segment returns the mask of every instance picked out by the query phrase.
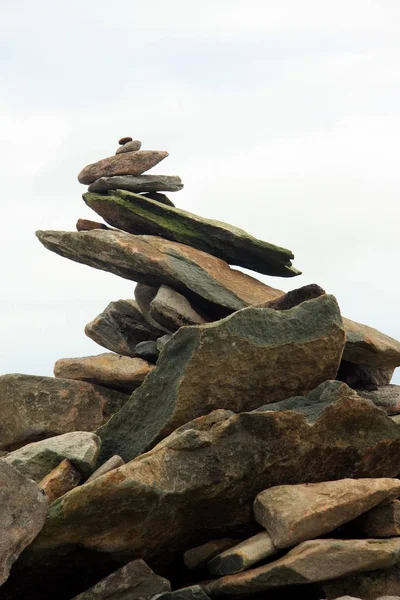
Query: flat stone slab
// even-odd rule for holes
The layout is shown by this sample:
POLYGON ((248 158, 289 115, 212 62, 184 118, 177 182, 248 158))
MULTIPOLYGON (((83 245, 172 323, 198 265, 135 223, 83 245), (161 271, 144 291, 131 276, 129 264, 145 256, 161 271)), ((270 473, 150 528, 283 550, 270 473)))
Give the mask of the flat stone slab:
POLYGON ((85 381, 96 384, 101 385, 126 392, 131 392, 142 384, 147 375, 155 368, 146 361, 139 358, 133 358, 111 353, 105 353, 100 355, 84 357, 60 359, 55 363, 54 370, 54 375, 61 378, 85 381))
POLYGON ((343 359, 350 362, 358 364, 363 364, 385 369, 394 368, 400 365, 400 342, 392 338, 369 326, 352 321, 343 317, 343 321, 346 332, 346 347, 343 355, 343 359))
POLYGON ((7 580, 11 567, 23 550, 30 544, 40 531, 45 521, 48 504, 46 496, 36 483, 26 478, 17 470, 2 459, 0 459, 0 466, 0 586, 7 580))
POLYGON ((93 431, 108 420, 112 414, 120 409, 128 398, 127 394, 89 383, 70 380, 19 374, 9 374, 0 377, 0 448, 10 450, 16 449, 30 442, 54 436, 73 431, 93 431))
POLYGON ((386 540, 342 540, 330 539, 306 541, 289 552, 283 558, 263 566, 238 574, 226 576, 202 586, 205 592, 210 595, 241 594, 253 594, 277 587, 331 580, 337 577, 342 577, 352 573, 391 567, 400 561, 400 537, 386 540))
POLYGON ((184 326, 205 324, 209 320, 195 310, 186 298, 171 288, 163 285, 159 289, 155 297, 150 303, 150 315, 155 321, 168 330, 173 332, 184 326))
POLYGON ((109 190, 121 189, 137 193, 144 192, 161 192, 166 191, 171 192, 175 192, 184 188, 180 177, 176 176, 152 175, 142 175, 138 176, 128 175, 123 176, 103 177, 96 180, 88 188, 89 192, 106 192, 109 190))
POLYGON ((399 479, 380 478, 376 479, 369 478, 365 479, 346 479, 316 483, 279 486, 266 489, 257 496, 254 502, 254 512, 256 520, 266 529, 274 546, 281 548, 293 546, 305 540, 316 538, 335 529, 341 525, 354 519, 363 513, 383 502, 392 500, 400 496, 400 483, 399 479))
POLYGON ((263 402, 272 402, 308 391, 324 381, 335 378, 343 349, 345 336, 338 306, 334 296, 325 295, 299 305, 287 311, 280 311, 251 307, 237 312, 222 320, 204 325, 180 328, 171 338, 158 359, 156 368, 119 412, 96 432, 102 439, 101 461, 117 453, 127 461, 147 450, 158 441, 188 421, 218 408, 225 408, 238 412, 255 409, 263 402))
POLYGON ((177 208, 164 205, 143 196, 122 190, 116 190, 107 196, 90 192, 83 195, 84 202, 112 226, 134 234, 156 235, 174 241, 182 243, 215 256, 231 264, 247 268, 263 274, 285 277, 293 277, 301 273, 291 265, 291 261, 294 257, 291 251, 255 238, 243 230, 222 222, 210 220, 177 208))
POLYGON ((55 468, 65 459, 69 460, 71 464, 75 466, 81 474, 87 476, 91 474, 95 468, 100 448, 101 442, 98 436, 89 432, 72 432, 37 442, 29 444, 20 449, 10 453, 2 459, 7 463, 11 465, 25 476, 37 482, 41 481, 55 468))
POLYGON ((377 506, 359 517, 356 522, 357 527, 370 537, 377 538, 395 537, 400 535, 400 500, 393 500, 393 501, 382 506, 377 506))
POLYGON ((108 157, 86 166, 78 175, 78 181, 83 184, 91 184, 103 177, 109 177, 119 175, 140 175, 153 167, 168 156, 168 152, 162 151, 140 151, 134 152, 129 152, 108 157))
POLYGON ((85 330, 85 334, 94 341, 100 345, 118 354, 131 357, 135 357, 135 349, 138 343, 145 341, 158 339, 165 332, 161 329, 148 323, 137 304, 133 299, 121 299, 110 303, 95 319, 86 325, 85 330))
POLYGON ((223 315, 252 304, 257 304, 279 297, 283 292, 272 288, 241 272, 231 269, 227 263, 202 251, 155 236, 135 236, 124 232, 114 231, 93 230, 81 232, 38 231, 36 235, 46 248, 64 257, 92 267, 110 272, 127 279, 153 286, 168 285, 184 295, 190 300, 194 298, 223 315))
POLYGON ((210 572, 216 575, 226 575, 240 572, 274 554, 278 551, 274 545, 269 535, 266 531, 258 534, 223 552, 212 559, 207 565, 210 572))

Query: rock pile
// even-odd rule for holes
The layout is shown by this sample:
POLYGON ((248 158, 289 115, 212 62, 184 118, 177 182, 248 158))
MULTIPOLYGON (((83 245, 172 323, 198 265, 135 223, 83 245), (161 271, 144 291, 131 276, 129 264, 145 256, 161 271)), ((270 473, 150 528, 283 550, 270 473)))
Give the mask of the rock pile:
POLYGON ((169 155, 165 152, 141 150, 141 142, 125 136, 115 155, 84 167, 77 179, 90 187, 82 198, 107 224, 79 218, 76 232, 40 231, 36 234, 45 247, 65 257, 137 282, 133 298, 114 300, 85 327, 85 334, 108 351, 95 356, 59 359, 54 366, 54 378, 17 374, 0 376, 0 502, 0 597, 5 600, 106 600, 205 600, 223 596, 283 600, 289 597, 315 599, 400 597, 400 386, 390 385, 393 370, 400 365, 400 343, 371 328, 342 317, 336 299, 314 284, 285 293, 231 267, 235 265, 276 277, 298 276, 291 251, 254 238, 236 227, 195 215, 176 207, 163 193, 182 190, 180 177, 143 174, 169 155))

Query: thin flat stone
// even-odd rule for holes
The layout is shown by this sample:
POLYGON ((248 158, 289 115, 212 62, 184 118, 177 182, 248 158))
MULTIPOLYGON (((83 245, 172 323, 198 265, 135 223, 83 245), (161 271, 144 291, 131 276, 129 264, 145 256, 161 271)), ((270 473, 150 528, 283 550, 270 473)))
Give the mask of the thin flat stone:
POLYGON ((271 538, 267 532, 262 532, 223 552, 211 560, 207 565, 210 572, 216 575, 226 575, 240 572, 260 561, 274 554, 278 551, 272 542, 271 538))
POLYGON ((204 324, 208 321, 193 308, 188 300, 181 294, 167 286, 161 286, 153 300, 150 303, 150 315, 157 323, 171 331, 175 331, 183 326, 204 324))
POLYGON ((112 226, 132 234, 157 235, 169 240, 182 243, 217 257, 231 264, 247 268, 264 274, 285 277, 293 277, 301 273, 291 265, 291 261, 294 257, 291 251, 255 238, 243 230, 225 223, 204 218, 180 209, 164 205, 140 195, 120 189, 106 195, 91 193, 84 194, 83 198, 87 205, 100 215, 104 220, 112 226))
POLYGON ((140 151, 134 152, 129 152, 112 156, 88 165, 78 174, 78 181, 83 184, 90 184, 102 177, 109 177, 119 175, 132 175, 137 176, 157 165, 161 161, 168 156, 168 152, 164 151, 140 151))
POLYGON ((180 190, 184 187, 179 176, 154 175, 142 175, 138 176, 128 175, 124 176, 102 177, 93 182, 88 188, 89 192, 106 192, 110 190, 120 189, 138 193, 143 192, 163 192, 161 191, 175 192, 180 190))
POLYGON ((206 543, 188 550, 184 553, 183 558, 185 565, 190 569, 199 569, 206 565, 207 562, 219 554, 228 549, 238 545, 239 541, 238 539, 228 538, 223 538, 221 539, 212 540, 206 543))
POLYGON ((122 153, 131 152, 135 152, 141 149, 141 141, 137 140, 131 140, 122 145, 117 149, 115 154, 117 155, 122 153))
POLYGON ((152 200, 156 201, 169 206, 175 207, 175 205, 165 194, 158 192, 149 192, 140 194, 141 195, 152 200))

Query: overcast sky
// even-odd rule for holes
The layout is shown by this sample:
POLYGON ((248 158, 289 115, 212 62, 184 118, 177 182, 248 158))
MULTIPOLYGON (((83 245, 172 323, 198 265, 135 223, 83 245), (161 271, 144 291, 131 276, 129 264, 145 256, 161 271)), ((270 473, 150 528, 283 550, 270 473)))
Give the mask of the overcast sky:
POLYGON ((86 188, 77 182, 77 173, 87 164, 115 153, 119 137, 129 135, 143 141, 143 149, 167 150, 171 155, 151 172, 181 176, 186 188, 170 197, 178 206, 204 216, 228 221, 265 240, 290 248, 295 254, 294 265, 305 273, 294 279, 259 278, 286 291, 315 281, 337 297, 344 315, 400 339, 398 266, 400 262, 399 226, 400 54, 400 2, 396 0, 172 0, 95 0, 0 0, 1 87, 0 102, 0 158, 2 191, 0 351, 0 371, 50 375, 57 358, 95 354, 104 351, 84 335, 84 326, 115 299, 133 297, 133 282, 66 260, 44 249, 34 236, 35 229, 74 230, 77 217, 97 218, 80 199, 86 188))

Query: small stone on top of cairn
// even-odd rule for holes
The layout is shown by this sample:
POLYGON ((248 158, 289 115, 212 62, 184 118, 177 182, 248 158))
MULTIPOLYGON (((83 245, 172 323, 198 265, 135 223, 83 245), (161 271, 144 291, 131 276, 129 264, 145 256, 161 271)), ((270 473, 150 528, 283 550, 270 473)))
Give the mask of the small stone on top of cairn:
POLYGON ((118 144, 122 146, 128 143, 133 141, 133 138, 128 136, 127 136, 119 139, 118 144))

